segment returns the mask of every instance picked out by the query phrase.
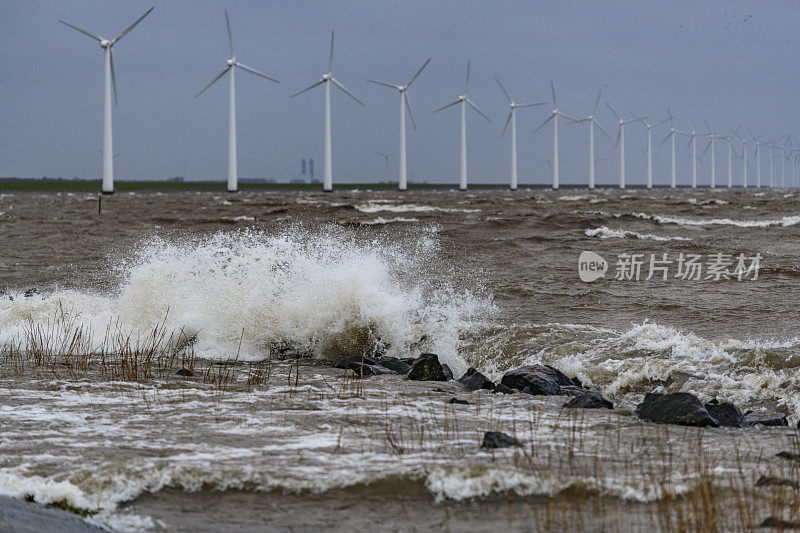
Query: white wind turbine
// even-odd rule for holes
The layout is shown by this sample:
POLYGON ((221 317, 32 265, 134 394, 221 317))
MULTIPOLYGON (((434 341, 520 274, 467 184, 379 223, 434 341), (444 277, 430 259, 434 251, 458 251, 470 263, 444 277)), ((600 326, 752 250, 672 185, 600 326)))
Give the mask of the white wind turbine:
POLYGON ((552 169, 553 175, 552 188, 556 191, 559 187, 559 157, 558 134, 558 117, 561 116, 574 121, 578 120, 562 113, 558 109, 556 95, 553 82, 550 81, 554 107, 550 116, 542 123, 538 126, 535 132, 537 132, 552 120, 553 122, 553 144, 552 169))
POLYGON ((601 94, 599 90, 594 107, 591 115, 581 119, 569 119, 574 123, 589 123, 589 178, 588 189, 595 189, 595 164, 594 137, 594 130, 595 124, 610 141, 610 137, 600 123, 596 119, 597 111, 601 94))
POLYGON ((682 133, 690 138, 687 147, 691 147, 692 151, 691 164, 692 169, 691 180, 691 186, 693 189, 697 188, 697 167, 696 138, 698 134, 689 120, 686 121, 689 123, 690 129, 690 133, 682 133))
POLYGON ((743 145, 742 150, 743 167, 742 170, 742 185, 743 189, 747 189, 748 185, 747 174, 747 145, 748 139, 739 134, 737 129, 735 135, 739 137, 743 145))
POLYGON ((65 21, 60 20, 61 23, 97 41, 104 51, 104 110, 103 133, 103 163, 102 190, 103 194, 112 194, 114 190, 112 114, 111 97, 112 87, 113 85, 114 101, 117 102, 116 80, 113 57, 113 46, 142 21, 155 8, 153 6, 115 38, 110 41, 65 21))
POLYGON ((727 186, 730 190, 733 186, 732 167, 732 159, 735 154, 735 150, 733 147, 733 141, 734 137, 738 135, 738 132, 741 126, 741 124, 732 134, 724 136, 720 135, 719 138, 724 140, 727 142, 728 152, 728 182, 727 186))
POLYGON ((511 167, 510 190, 517 190, 517 148, 516 125, 516 109, 520 108, 540 106, 546 104, 544 102, 540 103, 529 103, 517 104, 502 84, 499 79, 495 78, 498 85, 508 100, 510 107, 510 111, 501 134, 503 136, 510 123, 511 125, 511 167))
POLYGON ((761 189, 761 175, 760 152, 760 148, 762 143, 761 139, 757 137, 748 129, 753 141, 755 141, 756 145, 755 153, 756 161, 756 172, 757 182, 756 187, 761 189))
POLYGON ((616 142, 615 148, 618 147, 620 151, 620 183, 619 188, 624 189, 626 185, 625 152, 625 145, 624 126, 627 124, 638 121, 637 118, 627 120, 623 120, 619 114, 608 104, 606 104, 609 109, 617 119, 619 124, 619 130, 616 142))
POLYGON ((275 83, 281 82, 237 61, 235 54, 233 40, 227 10, 224 11, 231 57, 226 62, 226 67, 201 90, 195 97, 199 96, 226 74, 229 74, 229 117, 228 162, 227 191, 231 193, 238 191, 237 148, 236 125, 235 75, 235 69, 238 68, 275 83))
POLYGON ((369 79, 366 81, 398 90, 400 97, 400 122, 399 169, 398 186, 399 190, 403 191, 407 190, 407 173, 406 140, 405 114, 407 109, 413 127, 416 131, 416 127, 407 93, 408 89, 418 77, 430 62, 432 58, 428 58, 424 64, 420 68, 405 85, 396 85, 385 82, 369 79))
POLYGON ((781 159, 781 188, 785 188, 785 161, 787 156, 786 147, 791 139, 791 135, 789 135, 784 142, 778 149, 780 151, 781 159))
POLYGON ((491 119, 482 112, 467 96, 470 77, 470 63, 468 60, 467 67, 466 80, 464 93, 454 101, 433 111, 435 113, 456 105, 460 104, 461 110, 460 150, 460 171, 459 188, 464 192, 467 188, 467 181, 466 126, 466 109, 468 105, 489 122, 491 123, 491 119))
POLYGON ((667 140, 671 140, 671 169, 670 188, 675 189, 676 187, 676 147, 675 138, 676 134, 686 135, 686 133, 675 128, 673 118, 668 107, 668 118, 670 122, 670 131, 659 146, 663 145, 667 140))
POLYGON ((711 161, 710 168, 711 172, 710 181, 710 188, 713 189, 716 187, 716 167, 715 144, 717 136, 712 131, 712 129, 707 121, 703 119, 708 131, 709 143, 701 154, 700 156, 701 160, 710 147, 711 153, 711 161))
POLYGON ((646 187, 652 190, 653 182, 652 150, 652 129, 666 122, 671 120, 671 115, 657 123, 651 124, 646 121, 644 117, 640 117, 632 113, 635 118, 646 126, 647 132, 647 182, 646 187))
POLYGON ((331 36, 331 40, 328 69, 327 73, 323 74, 321 80, 291 95, 291 97, 295 97, 320 85, 325 85, 324 151, 324 166, 323 191, 328 192, 332 192, 332 159, 331 136, 331 118, 330 85, 332 83, 362 106, 365 104, 360 100, 342 84, 332 76, 332 64, 334 49, 334 32, 332 31, 331 36))

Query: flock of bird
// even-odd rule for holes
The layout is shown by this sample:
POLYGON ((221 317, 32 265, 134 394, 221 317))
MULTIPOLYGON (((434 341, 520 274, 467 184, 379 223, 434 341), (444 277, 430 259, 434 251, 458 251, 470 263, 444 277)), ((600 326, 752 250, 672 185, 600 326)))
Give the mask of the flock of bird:
MULTIPOLYGON (((691 187, 698 187, 697 164, 697 137, 707 138, 708 142, 700 158, 710 150, 710 188, 716 188, 716 140, 727 142, 727 188, 734 188, 733 161, 736 151, 734 144, 737 140, 741 145, 741 180, 736 186, 748 188, 747 143, 755 144, 756 176, 755 187, 786 187, 785 162, 789 161, 791 166, 790 187, 796 187, 800 154, 800 147, 790 133, 775 140, 763 140, 748 130, 749 138, 742 135, 740 125, 735 131, 725 134, 715 133, 705 120, 706 131, 697 131, 690 121, 688 131, 677 129, 671 111, 667 110, 667 117, 657 122, 648 122, 647 118, 632 113, 626 119, 607 103, 605 104, 619 123, 615 148, 619 150, 619 188, 626 188, 625 125, 639 122, 647 129, 647 167, 646 188, 653 188, 653 157, 652 130, 669 122, 669 132, 660 145, 671 142, 671 163, 670 188, 676 188, 676 136, 686 136, 691 150, 691 187), (761 146, 769 147, 769 180, 762 179, 761 146), (780 159, 780 184, 776 184, 775 151, 780 159)), ((65 21, 61 23, 97 41, 104 52, 104 104, 102 193, 113 194, 114 186, 111 94, 117 99, 113 46, 153 11, 152 7, 111 41, 65 21)), ((200 95, 227 74, 229 82, 229 142, 227 190, 235 193, 238 189, 236 126, 235 73, 238 69, 276 83, 280 81, 237 61, 228 14, 225 10, 225 17, 230 53, 223 70, 212 79, 196 96, 200 95)), ((611 141, 610 136, 597 119, 600 96, 599 91, 591 114, 582 118, 574 118, 559 111, 554 85, 551 81, 553 108, 549 116, 535 131, 553 122, 552 189, 559 189, 559 117, 573 124, 587 123, 589 136, 588 188, 595 188, 595 166, 594 133, 596 128, 611 141)), ((364 107, 363 102, 333 76, 334 33, 332 31, 328 68, 319 80, 290 96, 295 97, 319 86, 324 86, 324 156, 323 191, 333 190, 331 132, 331 84, 364 107)), ((406 112, 415 130, 416 127, 407 91, 431 62, 429 57, 408 82, 399 85, 377 80, 366 81, 398 91, 400 120, 398 189, 407 190, 406 141, 406 112)), ((460 162, 459 189, 467 190, 467 158, 466 125, 467 108, 471 108, 487 121, 492 121, 468 96, 470 77, 470 64, 468 60, 464 92, 453 101, 439 108, 435 113, 458 105, 460 110, 460 162)), ((518 186, 516 109, 539 106, 547 103, 517 103, 499 80, 495 80, 509 104, 509 111, 501 136, 510 128, 511 156, 509 189, 516 190, 518 186)))

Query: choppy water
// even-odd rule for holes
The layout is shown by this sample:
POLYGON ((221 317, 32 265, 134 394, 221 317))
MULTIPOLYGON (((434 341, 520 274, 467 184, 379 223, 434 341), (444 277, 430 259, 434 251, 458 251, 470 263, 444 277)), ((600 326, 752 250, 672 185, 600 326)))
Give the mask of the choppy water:
MULTIPOLYGON (((155 328, 193 340, 192 350, 200 359, 256 361, 298 353, 309 357, 291 377, 291 362, 274 363, 268 382, 244 390, 249 366, 238 371, 226 393, 203 381, 154 376, 141 383, 110 381, 95 374, 18 370, 3 362, 0 389, 0 492, 101 510, 94 520, 121 529, 179 527, 136 506, 137 495, 170 486, 183 490, 324 491, 397 479, 423 484, 433 500, 461 500, 500 493, 553 494, 577 484, 633 501, 652 501, 690 488, 689 464, 669 472, 665 488, 629 470, 644 454, 680 456, 688 429, 665 435, 670 451, 653 452, 641 422, 619 413, 591 413, 565 419, 556 400, 471 393, 472 407, 455 409, 444 402, 459 391, 440 384, 412 384, 393 377, 367 379, 365 392, 356 396, 340 372, 310 361, 373 351, 399 356, 434 350, 459 376, 471 364, 498 379, 504 370, 526 363, 545 362, 577 377, 628 410, 649 391, 688 391, 749 407, 780 408, 796 423, 800 397, 796 294, 800 285, 800 214, 794 193, 783 191, 476 191, 452 191, 213 194, 120 194, 105 200, 98 216, 96 195, 5 195, 0 198, 0 289, 0 345, 21 342, 36 324, 46 329, 65 316, 99 346, 110 328, 140 339, 155 328), (618 254, 665 254, 676 260, 679 254, 762 256, 758 280, 682 280, 613 280, 618 254), (511 431, 538 452, 521 463, 513 453, 490 454, 476 448, 483 430, 511 431), (589 284, 578 279, 578 255, 588 249, 611 263, 605 279, 589 284), (552 466, 577 450, 578 459, 555 470, 552 466), (563 436, 568 426, 581 433, 580 444, 563 436), (619 435, 637 436, 621 453, 619 435), (23 297, 31 286, 42 294, 23 297)), ((746 433, 720 429, 702 432, 723 473, 735 447, 750 477, 781 467, 762 460, 791 445, 793 438, 780 430, 753 429, 746 433)), ((719 485, 734 483, 721 474, 719 485)))

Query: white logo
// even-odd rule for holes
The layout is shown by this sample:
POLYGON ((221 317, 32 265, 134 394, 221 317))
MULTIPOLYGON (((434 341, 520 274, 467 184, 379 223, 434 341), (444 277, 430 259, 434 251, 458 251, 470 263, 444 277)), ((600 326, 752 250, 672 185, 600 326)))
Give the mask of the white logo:
POLYGON ((588 251, 582 251, 579 257, 578 271, 580 279, 584 282, 592 282, 604 276, 605 273, 608 269, 608 263, 603 257, 594 252, 588 251))

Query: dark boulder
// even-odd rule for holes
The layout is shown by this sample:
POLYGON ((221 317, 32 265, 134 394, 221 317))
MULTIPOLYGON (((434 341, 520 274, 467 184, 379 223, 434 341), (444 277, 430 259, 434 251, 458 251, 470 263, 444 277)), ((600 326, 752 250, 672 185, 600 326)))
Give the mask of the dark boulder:
POLYGON ((489 390, 491 391, 495 389, 494 383, 481 373, 471 366, 467 371, 458 381, 460 383, 469 391, 485 390, 489 390))
POLYGON ((794 522, 770 516, 763 520, 759 527, 764 528, 771 528, 776 530, 793 529, 800 529, 800 521, 796 521, 794 522))
POLYGON ((753 426, 757 424, 760 424, 764 426, 788 426, 788 421, 786 415, 781 413, 766 411, 759 411, 755 412, 749 410, 743 415, 748 425, 753 426))
POLYGON ((571 400, 566 403, 563 407, 568 408, 580 408, 595 409, 600 408, 613 409, 613 403, 603 397, 598 393, 585 391, 584 395, 576 396, 571 400))
POLYGON ((800 484, 796 481, 784 478, 780 478, 762 475, 756 482, 755 487, 787 486, 792 488, 795 490, 800 490, 800 484))
POLYGON ((193 372, 191 370, 184 368, 182 368, 175 372, 175 375, 183 377, 191 377, 193 376, 193 372))
POLYGON ((497 393, 508 394, 512 394, 516 392, 515 390, 501 383, 496 385, 495 384, 494 390, 493 392, 497 393))
POLYGON ((356 366, 361 366, 362 364, 373 365, 378 365, 379 361, 374 358, 366 356, 357 355, 353 356, 340 358, 334 361, 333 366, 335 368, 351 369, 356 366))
POLYGON ((419 381, 448 381, 447 376, 436 354, 427 353, 423 353, 416 359, 407 375, 409 379, 419 381))
POLYGON ((776 457, 777 457, 793 461, 800 461, 800 454, 798 453, 794 453, 786 451, 782 451, 778 453, 777 452, 776 457))
POLYGON ((523 391, 528 387, 530 394, 539 395, 560 395, 560 387, 574 387, 575 383, 565 375, 556 369, 550 366, 549 365, 526 365, 509 371, 504 374, 501 383, 510 388, 523 391))
POLYGON ((697 397, 689 393, 679 393, 661 394, 647 393, 643 402, 637 406, 636 413, 641 419, 662 424, 671 424, 700 427, 719 427, 719 422, 712 417, 697 397))
POLYGON ((399 374, 405 375, 409 372, 411 368, 411 364, 408 363, 401 359, 395 358, 382 358, 377 362, 382 366, 391 370, 399 374))
POLYGON ((447 381, 453 380, 454 376, 451 369, 450 368, 447 364, 442 364, 442 369, 447 381))
POLYGON ((725 427, 742 428, 747 427, 748 423, 745 419, 744 415, 738 407, 732 403, 725 402, 720 403, 715 399, 705 404, 705 407, 709 414, 718 421, 721 427, 725 427))
POLYGON ((358 377, 367 377, 376 375, 397 374, 395 371, 380 365, 376 359, 365 356, 352 356, 345 358, 340 358, 334 362, 334 367, 352 370, 358 377))
POLYGON ((470 405, 468 401, 466 400, 460 399, 454 397, 450 399, 448 403, 452 404, 469 405, 470 405))
POLYGON ((589 391, 586 389, 573 385, 569 385, 565 386, 559 386, 559 395, 570 396, 581 396, 586 395, 589 391))
POLYGON ((490 432, 485 432, 483 442, 481 446, 483 448, 505 448, 515 446, 520 446, 520 443, 515 438, 501 432, 488 431, 490 432))

